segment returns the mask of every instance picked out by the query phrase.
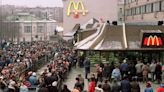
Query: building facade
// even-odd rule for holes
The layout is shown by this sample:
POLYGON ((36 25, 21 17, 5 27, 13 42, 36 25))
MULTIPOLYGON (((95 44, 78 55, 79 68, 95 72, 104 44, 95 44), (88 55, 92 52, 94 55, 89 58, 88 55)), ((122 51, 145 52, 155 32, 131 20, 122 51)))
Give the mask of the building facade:
POLYGON ((19 23, 19 30, 20 34, 19 37, 19 41, 29 41, 27 42, 32 41, 46 41, 50 40, 50 36, 54 35, 54 31, 56 27, 56 22, 54 21, 15 21, 19 23))
POLYGON ((155 22, 164 20, 164 0, 125 0, 125 18, 126 22, 155 22))
POLYGON ((14 39, 15 42, 20 41, 18 42, 26 41, 30 42, 31 41, 46 41, 50 40, 50 36, 54 35, 54 32, 56 28, 57 24, 58 23, 54 20, 40 19, 39 18, 34 16, 35 15, 31 15, 28 13, 19 13, 19 14, 12 16, 7 17, 7 21, 12 23, 16 23, 18 24, 18 28, 17 28, 19 31, 18 36, 14 38, 10 38, 9 36, 9 39, 14 39))
POLYGON ((111 23, 111 21, 117 21, 117 0, 102 0, 104 1, 100 0, 63 0, 63 6, 64 4, 63 9, 64 7, 63 11, 64 21, 63 19, 64 31, 65 33, 70 32, 76 24, 83 24, 87 22, 89 20, 93 18, 106 22, 108 19, 111 23))

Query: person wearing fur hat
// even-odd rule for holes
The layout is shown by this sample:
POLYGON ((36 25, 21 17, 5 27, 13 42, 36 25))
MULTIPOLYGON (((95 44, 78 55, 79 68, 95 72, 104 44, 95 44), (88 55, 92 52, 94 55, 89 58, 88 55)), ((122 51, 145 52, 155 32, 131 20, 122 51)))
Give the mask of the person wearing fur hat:
POLYGON ((11 80, 8 87, 8 92, 16 92, 16 87, 15 89, 16 82, 11 80))
POLYGON ((148 81, 146 84, 146 89, 145 87, 144 92, 153 92, 153 88, 152 88, 150 83, 148 81))

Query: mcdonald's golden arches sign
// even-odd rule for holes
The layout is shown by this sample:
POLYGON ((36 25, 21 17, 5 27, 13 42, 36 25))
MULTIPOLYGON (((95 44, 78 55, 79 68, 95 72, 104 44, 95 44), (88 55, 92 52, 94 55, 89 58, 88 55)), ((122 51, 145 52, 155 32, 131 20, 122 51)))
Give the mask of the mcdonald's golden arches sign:
POLYGON ((164 48, 164 33, 145 33, 143 34, 142 47, 146 47, 145 48, 147 47, 154 48, 164 48))
POLYGON ((79 18, 81 13, 84 17, 88 11, 89 10, 86 10, 83 2, 81 1, 76 0, 78 1, 76 1, 69 1, 69 3, 67 11, 67 16, 71 16, 69 15, 73 14, 74 18, 79 18))

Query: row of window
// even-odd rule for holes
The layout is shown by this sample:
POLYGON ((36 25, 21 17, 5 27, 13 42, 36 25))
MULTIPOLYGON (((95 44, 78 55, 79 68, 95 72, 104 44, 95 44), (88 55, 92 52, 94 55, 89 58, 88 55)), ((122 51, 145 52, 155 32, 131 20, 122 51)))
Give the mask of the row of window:
MULTIPOLYGON (((31 33, 32 28, 30 27, 32 26, 24 26, 24 32, 27 33, 31 33)), ((39 33, 43 33, 44 31, 44 26, 37 26, 37 32, 39 33)))
POLYGON ((126 4, 131 3, 138 1, 139 0, 125 0, 125 2, 126 4))
POLYGON ((157 12, 164 11, 164 1, 160 1, 156 2, 144 5, 132 8, 125 11, 127 17, 128 16, 135 15, 149 13, 157 12))

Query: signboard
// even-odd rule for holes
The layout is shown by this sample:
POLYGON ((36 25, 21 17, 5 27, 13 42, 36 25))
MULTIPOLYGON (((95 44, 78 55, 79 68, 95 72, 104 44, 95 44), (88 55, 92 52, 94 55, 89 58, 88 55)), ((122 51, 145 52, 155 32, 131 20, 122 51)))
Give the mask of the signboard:
POLYGON ((67 16, 71 16, 69 15, 74 14, 74 18, 79 18, 80 15, 78 14, 82 14, 84 17, 88 11, 87 9, 86 11, 84 5, 82 1, 76 1, 78 2, 72 1, 70 1, 68 7, 67 12, 67 16), (71 10, 72 9, 74 10, 71 10))
POLYGON ((143 33, 143 35, 141 47, 146 48, 164 48, 164 33, 143 33))

